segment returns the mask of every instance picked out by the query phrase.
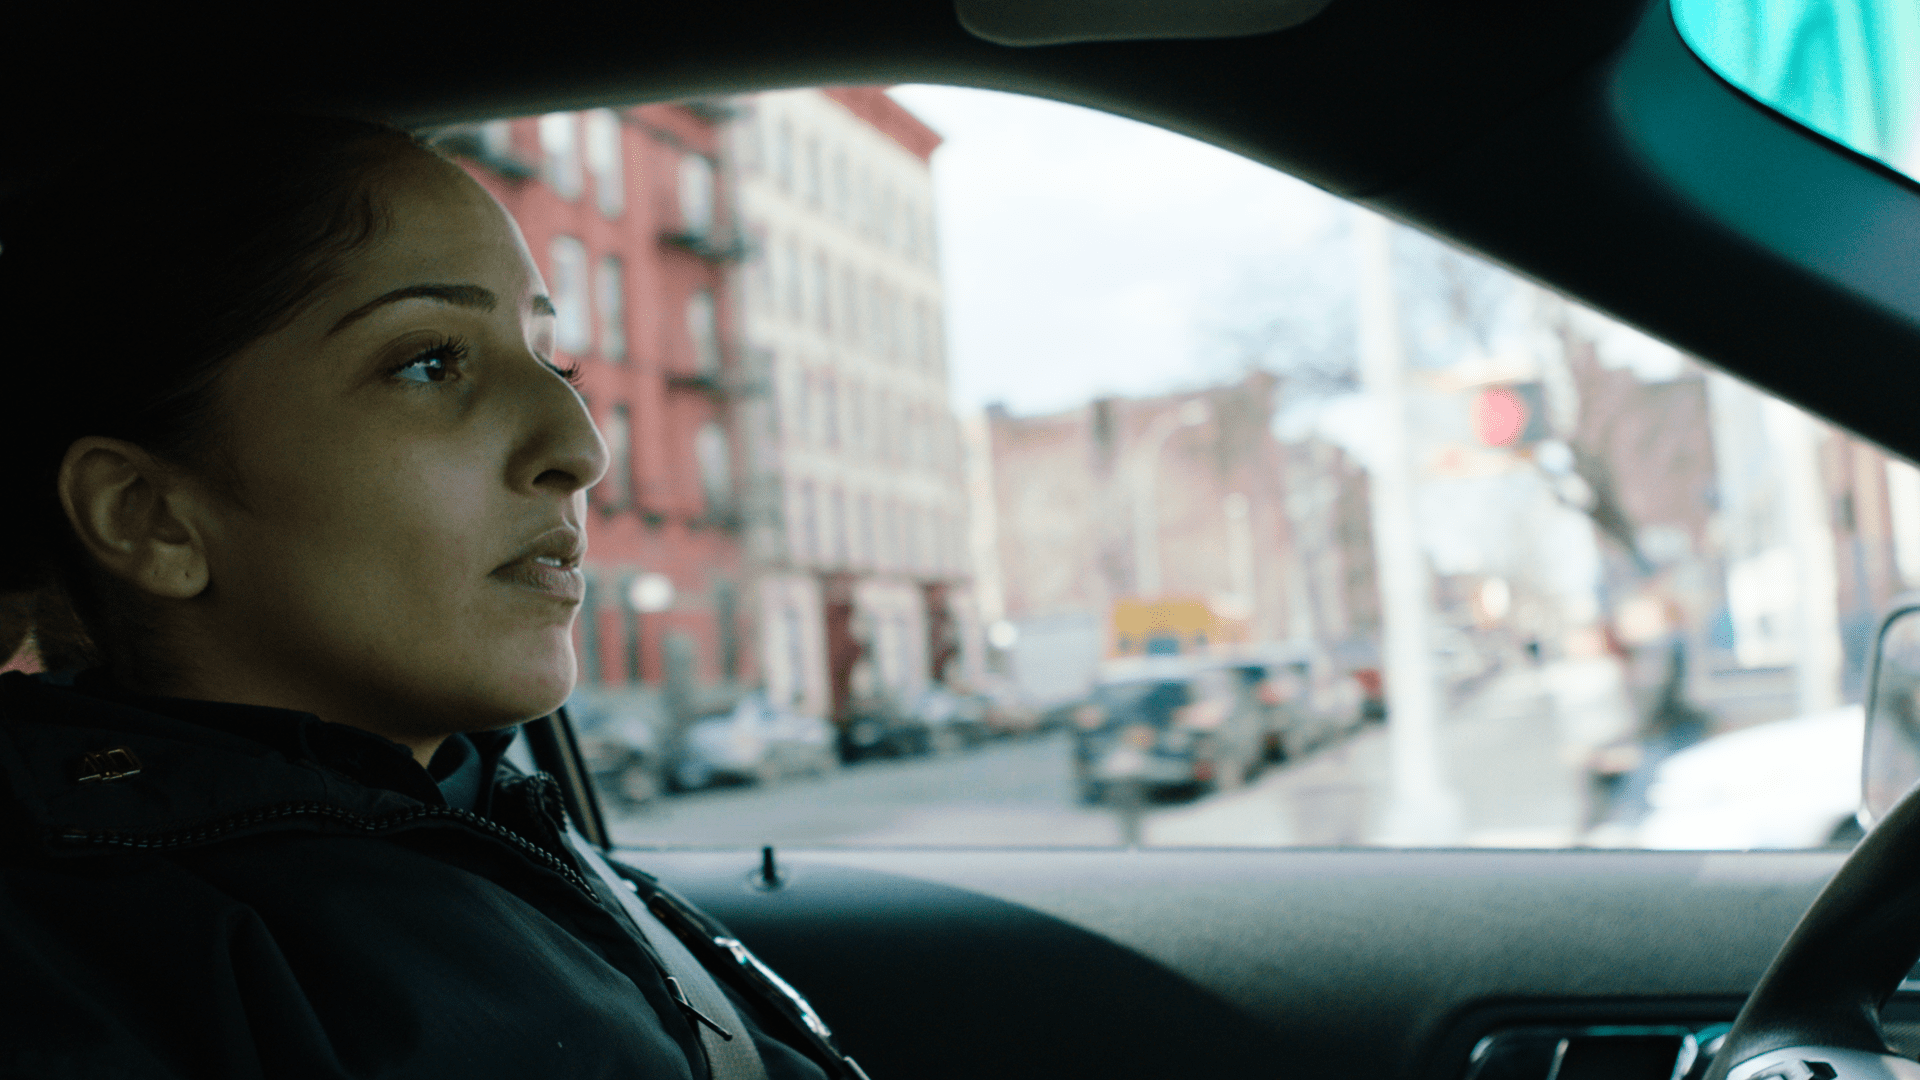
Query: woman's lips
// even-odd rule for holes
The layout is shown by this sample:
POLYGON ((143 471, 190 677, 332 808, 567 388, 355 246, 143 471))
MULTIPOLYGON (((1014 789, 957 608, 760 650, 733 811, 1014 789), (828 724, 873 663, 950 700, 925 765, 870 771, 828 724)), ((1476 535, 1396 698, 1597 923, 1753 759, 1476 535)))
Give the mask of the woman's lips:
POLYGON ((584 599, 585 585, 584 575, 577 565, 568 565, 560 560, 545 556, 535 556, 517 560, 499 568, 491 575, 517 586, 541 593, 553 599, 572 604, 579 604, 584 599))

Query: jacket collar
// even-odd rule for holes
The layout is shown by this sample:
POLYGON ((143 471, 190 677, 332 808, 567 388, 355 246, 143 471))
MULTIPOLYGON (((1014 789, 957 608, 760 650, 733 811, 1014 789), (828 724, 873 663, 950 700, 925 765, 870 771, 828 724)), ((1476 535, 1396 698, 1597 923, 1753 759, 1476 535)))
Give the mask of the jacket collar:
MULTIPOLYGON (((44 678, 12 673, 0 677, 0 802, 13 801, 18 819, 44 842, 81 833, 111 832, 131 836, 179 835, 218 822, 295 804, 315 804, 354 816, 377 817, 445 804, 438 786, 407 748, 374 734, 288 710, 125 694, 82 677, 76 686, 59 686, 44 678)), ((493 777, 513 731, 471 735, 487 775, 493 777)))

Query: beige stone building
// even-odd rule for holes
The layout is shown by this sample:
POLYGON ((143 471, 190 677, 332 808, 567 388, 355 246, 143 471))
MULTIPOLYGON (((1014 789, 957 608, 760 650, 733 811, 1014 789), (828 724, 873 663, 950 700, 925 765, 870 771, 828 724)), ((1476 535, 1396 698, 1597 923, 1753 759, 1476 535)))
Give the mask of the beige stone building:
POLYGON ((972 599, 966 532, 966 494, 956 421, 950 403, 934 233, 931 156, 940 138, 876 87, 789 90, 736 99, 730 183, 749 252, 739 269, 740 334, 759 385, 745 414, 750 480, 759 508, 750 527, 765 678, 773 698, 842 717, 856 700, 882 696, 909 703, 933 680, 963 681, 980 669, 979 629, 972 599))

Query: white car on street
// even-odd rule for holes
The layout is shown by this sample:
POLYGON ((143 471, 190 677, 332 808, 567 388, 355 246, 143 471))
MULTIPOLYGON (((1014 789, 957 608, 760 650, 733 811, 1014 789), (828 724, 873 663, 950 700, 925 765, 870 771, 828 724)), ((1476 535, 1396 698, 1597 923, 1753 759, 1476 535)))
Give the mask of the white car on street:
POLYGON ((1803 849, 1850 843, 1860 835, 1856 815, 1860 804, 1864 711, 1856 704, 1817 714, 1755 725, 1705 740, 1662 762, 1647 795, 1651 810, 1639 825, 1639 846, 1660 849, 1803 849))

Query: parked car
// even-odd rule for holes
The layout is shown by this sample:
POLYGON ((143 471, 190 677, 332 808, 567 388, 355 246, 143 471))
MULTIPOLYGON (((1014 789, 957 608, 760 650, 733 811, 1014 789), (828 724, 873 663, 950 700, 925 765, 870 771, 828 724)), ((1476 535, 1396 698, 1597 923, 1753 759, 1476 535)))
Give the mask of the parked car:
POLYGON ((1667 849, 1796 849, 1850 845, 1862 835, 1856 812, 1860 806, 1864 719, 1862 706, 1852 705, 1822 713, 1761 724, 1709 738, 1671 756, 1658 766, 1647 795, 1649 809, 1634 838, 1637 846, 1667 849))
POLYGON ((851 763, 877 758, 882 759, 924 755, 932 751, 932 731, 921 718, 888 696, 876 696, 854 702, 838 734, 837 744, 841 761, 851 763))
POLYGON ((615 692, 579 690, 569 700, 566 706, 583 759, 597 789, 615 810, 632 810, 648 804, 665 789, 665 764, 660 736, 664 718, 658 698, 644 691, 615 692))
POLYGON ((744 695, 733 708, 697 718, 684 733, 681 755, 674 765, 673 778, 678 790, 694 790, 723 783, 773 783, 796 776, 822 776, 836 764, 831 728, 824 719, 771 705, 761 692, 744 695))
POLYGON ((1367 718, 1365 692, 1355 676, 1337 674, 1331 659, 1313 647, 1302 645, 1277 645, 1258 648, 1254 654, 1231 660, 1251 696, 1263 728, 1263 751, 1266 761, 1276 763, 1313 751, 1349 733, 1367 718))
POLYGON ((1257 772, 1264 760, 1265 728, 1260 709, 1240 670, 1226 661, 1205 658, 1149 657, 1108 664, 1089 699, 1073 712, 1075 782, 1082 802, 1100 803, 1116 783, 1137 783, 1147 795, 1195 794, 1223 786, 1238 786, 1257 772))
POLYGON ((981 695, 958 692, 935 682, 921 693, 914 710, 916 718, 927 727, 930 750, 937 753, 951 752, 978 745, 991 737, 993 732, 988 722, 989 702, 981 695))

